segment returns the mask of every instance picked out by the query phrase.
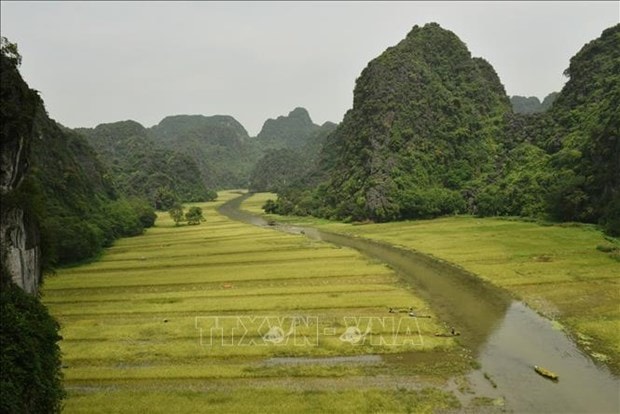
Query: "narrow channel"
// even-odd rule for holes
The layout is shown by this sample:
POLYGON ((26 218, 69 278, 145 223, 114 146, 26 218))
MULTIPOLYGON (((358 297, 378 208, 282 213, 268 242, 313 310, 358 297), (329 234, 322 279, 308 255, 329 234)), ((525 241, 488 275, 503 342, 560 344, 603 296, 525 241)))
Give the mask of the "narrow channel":
MULTIPOLYGON (((341 246, 353 248, 368 256, 386 263, 413 285, 439 316, 462 333, 458 341, 473 352, 481 367, 477 373, 484 372, 497 384, 497 392, 505 398, 509 408, 519 413, 620 413, 620 379, 612 374, 604 365, 595 363, 580 351, 574 342, 562 331, 555 329, 551 321, 542 317, 521 302, 513 299, 509 293, 458 268, 417 252, 402 249, 383 243, 357 237, 327 232, 312 228, 276 224, 271 226, 262 218, 240 210, 240 204, 251 195, 246 194, 221 205, 219 212, 235 220, 290 233, 295 233, 341 246), (561 379, 556 383, 537 375, 533 369, 533 365, 540 365, 552 369, 561 379)), ((470 379, 477 390, 488 388, 483 376, 472 373, 470 379)))

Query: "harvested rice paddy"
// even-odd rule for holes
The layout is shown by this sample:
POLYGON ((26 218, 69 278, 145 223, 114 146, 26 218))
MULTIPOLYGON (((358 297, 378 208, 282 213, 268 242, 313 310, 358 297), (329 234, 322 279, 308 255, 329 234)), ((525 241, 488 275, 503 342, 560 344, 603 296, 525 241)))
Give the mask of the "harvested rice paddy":
POLYGON ((238 194, 222 192, 219 202, 200 204, 208 221, 197 226, 176 226, 165 212, 159 215, 157 223, 142 236, 120 240, 96 262, 62 270, 46 279, 42 299, 61 325, 67 413, 274 412, 431 412, 480 402, 468 394, 465 377, 457 387, 453 377, 465 374, 471 366, 471 356, 452 338, 434 336, 446 328, 420 296, 388 267, 365 257, 354 250, 233 221, 215 212, 217 206, 238 194), (407 312, 410 307, 430 317, 410 318, 407 312), (388 307, 395 307, 400 313, 388 313, 388 307), (406 364, 400 355, 408 355, 406 364))

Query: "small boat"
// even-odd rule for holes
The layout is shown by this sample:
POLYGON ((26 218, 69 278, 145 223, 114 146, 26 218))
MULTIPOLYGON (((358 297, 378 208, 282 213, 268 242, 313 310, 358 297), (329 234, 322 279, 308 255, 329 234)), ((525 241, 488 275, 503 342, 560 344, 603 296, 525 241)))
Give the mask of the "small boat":
POLYGON ((451 337, 460 336, 461 334, 460 332, 456 331, 453 334, 452 332, 446 333, 436 333, 435 336, 438 337, 451 337))
POLYGON ((535 365, 534 370, 540 375, 549 379, 556 381, 559 379, 558 375, 551 371, 539 366, 535 365))

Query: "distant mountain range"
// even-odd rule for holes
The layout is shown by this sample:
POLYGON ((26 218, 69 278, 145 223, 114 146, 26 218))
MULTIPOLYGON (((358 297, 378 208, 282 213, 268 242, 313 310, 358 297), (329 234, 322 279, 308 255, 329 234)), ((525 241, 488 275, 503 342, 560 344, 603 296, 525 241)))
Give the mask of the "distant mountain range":
POLYGON ((557 98, 559 94, 558 92, 552 92, 543 99, 542 104, 536 96, 527 97, 521 96, 512 96, 510 99, 513 109, 514 113, 525 114, 530 114, 544 112, 550 109, 553 103, 557 98))
POLYGON ((75 130, 85 136, 96 151, 102 161, 109 169, 117 188, 124 194, 144 196, 155 204, 158 189, 167 188, 185 202, 213 198, 213 189, 230 188, 249 188, 257 161, 273 150, 289 150, 295 153, 302 152, 305 165, 315 161, 326 131, 331 131, 336 125, 331 123, 320 126, 313 123, 306 109, 296 108, 287 115, 267 120, 257 137, 250 137, 244 127, 231 116, 176 115, 166 117, 158 124, 148 129, 133 120, 99 125, 94 128, 80 128, 75 130))

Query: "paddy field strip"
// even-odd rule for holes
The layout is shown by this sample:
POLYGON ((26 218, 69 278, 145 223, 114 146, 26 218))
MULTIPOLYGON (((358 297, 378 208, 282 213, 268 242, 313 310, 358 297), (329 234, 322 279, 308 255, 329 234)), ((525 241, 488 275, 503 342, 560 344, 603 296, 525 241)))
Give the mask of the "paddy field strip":
POLYGON ((166 213, 159 214, 155 227, 138 237, 119 240, 95 263, 62 269, 45 280, 42 300, 61 324, 64 382, 69 395, 65 403, 66 413, 203 412, 327 412, 405 412, 413 408, 419 412, 459 407, 458 398, 444 387, 449 377, 467 372, 472 360, 453 338, 437 338, 434 333, 447 329, 412 287, 386 266, 365 257, 354 250, 233 221, 215 212, 217 206, 238 194, 222 193, 219 202, 200 204, 208 221, 196 226, 175 226, 166 213), (387 313, 388 307, 413 308, 431 317, 422 319, 387 313), (421 356, 416 365, 397 362, 402 352, 421 356))
POLYGON ((553 320, 559 328, 564 328, 593 358, 608 364, 614 372, 620 373, 620 244, 618 239, 605 236, 592 225, 562 224, 553 225, 507 219, 458 216, 426 220, 371 224, 350 224, 313 218, 265 215, 261 208, 267 199, 276 199, 274 194, 259 192, 243 202, 241 209, 283 222, 311 226, 335 232, 350 234, 381 241, 423 253, 451 263, 511 292, 535 310, 553 320))

